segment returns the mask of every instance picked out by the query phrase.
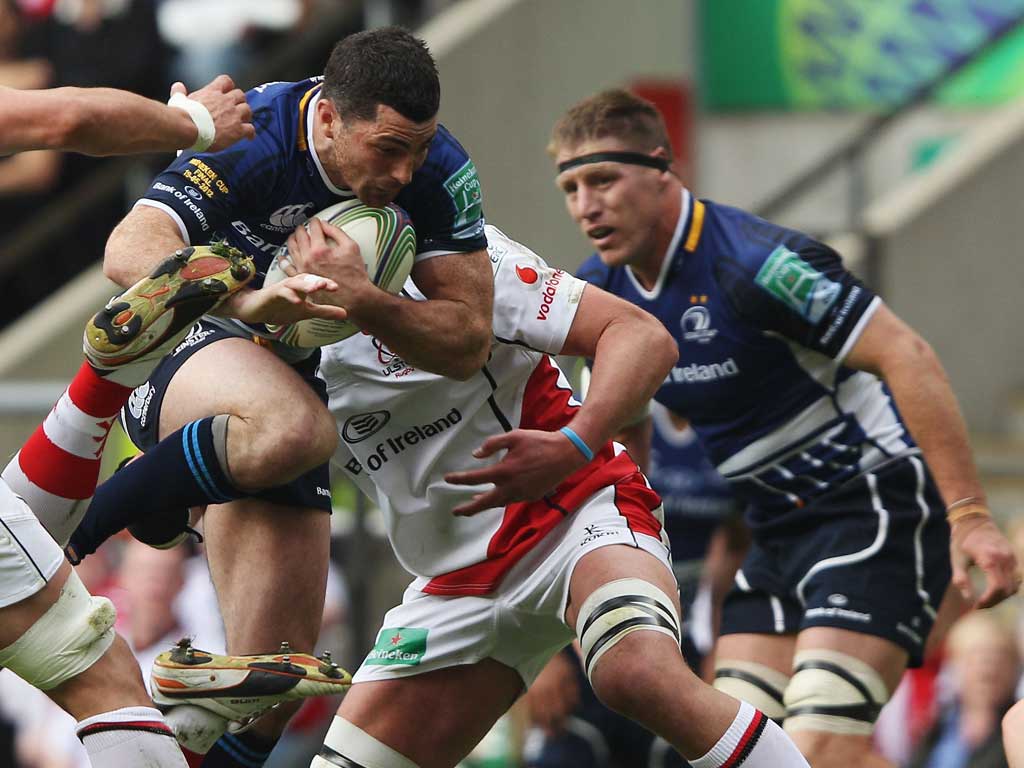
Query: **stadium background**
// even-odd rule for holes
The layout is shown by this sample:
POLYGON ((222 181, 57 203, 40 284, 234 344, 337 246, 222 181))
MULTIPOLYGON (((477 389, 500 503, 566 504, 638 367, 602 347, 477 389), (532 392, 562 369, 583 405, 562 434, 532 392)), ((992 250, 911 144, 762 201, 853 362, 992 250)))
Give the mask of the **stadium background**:
MULTIPOLYGON (((601 87, 625 84, 659 103, 675 136, 679 172, 698 195, 748 208, 833 241, 856 270, 937 348, 964 409, 994 509, 1011 526, 1024 498, 1024 337, 1019 331, 1019 296, 1024 282, 1018 221, 1024 220, 1024 0, 640 0, 631 7, 605 0, 204 0, 0 0, 0 82, 17 86, 113 85, 160 98, 177 77, 193 88, 223 70, 244 86, 316 74, 336 38, 361 28, 396 22, 411 26, 428 41, 439 62, 443 87, 441 118, 468 148, 481 173, 488 219, 556 264, 572 270, 588 250, 565 213, 545 147, 552 123, 569 104, 601 87)), ((12 454, 53 403, 79 363, 79 330, 94 307, 113 292, 97 267, 106 234, 166 158, 119 160, 38 156, 0 161, 0 447, 12 454)), ((355 667, 384 609, 395 602, 404 577, 391 560, 371 511, 349 488, 335 488, 335 551, 339 580, 333 620, 342 662, 355 667)), ((120 544, 109 553, 109 572, 94 577, 114 591, 131 592, 116 575, 122 563, 136 576, 193 568, 179 557, 131 559, 120 544)), ((923 728, 920 706, 890 738, 903 755, 923 728)), ((28 706, 0 685, 0 709, 24 716, 28 706)), ((31 766, 67 766, 52 740, 31 766)), ((510 764, 506 737, 519 726, 494 736, 494 765, 510 764)), ((166 601, 181 584, 169 578, 164 592, 142 593, 136 601, 166 601)), ((281 757, 278 765, 307 765, 300 757, 281 757)))

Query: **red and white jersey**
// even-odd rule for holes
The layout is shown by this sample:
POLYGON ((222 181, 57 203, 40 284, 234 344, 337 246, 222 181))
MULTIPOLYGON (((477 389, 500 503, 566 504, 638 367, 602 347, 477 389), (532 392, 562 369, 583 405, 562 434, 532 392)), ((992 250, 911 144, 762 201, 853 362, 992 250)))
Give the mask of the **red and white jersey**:
MULTIPOLYGON (((413 587, 439 595, 487 594, 495 588, 505 573, 566 516, 600 488, 616 486, 616 504, 634 532, 661 537, 660 501, 623 447, 609 442, 596 451, 595 458, 542 500, 491 509, 470 517, 455 517, 450 510, 486 488, 479 486, 457 486, 444 482, 445 473, 478 468, 498 461, 501 455, 478 461, 471 454, 487 437, 517 428, 554 431, 569 423, 580 405, 552 356, 563 348, 586 284, 561 270, 551 268, 527 248, 488 225, 488 250, 496 279, 491 357, 482 370, 465 382, 411 368, 373 337, 361 334, 323 349, 321 372, 328 384, 329 403, 342 439, 334 462, 381 505, 392 547, 402 565, 418 578, 413 587)), ((423 298, 410 281, 405 290, 414 298, 423 298)))

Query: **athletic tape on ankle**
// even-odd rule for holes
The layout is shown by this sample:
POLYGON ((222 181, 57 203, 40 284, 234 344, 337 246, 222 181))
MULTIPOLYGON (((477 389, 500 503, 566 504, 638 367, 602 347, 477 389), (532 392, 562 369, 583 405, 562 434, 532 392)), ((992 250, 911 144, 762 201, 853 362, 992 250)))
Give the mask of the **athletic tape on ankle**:
POLYGON ((196 141, 188 150, 199 152, 206 150, 215 140, 216 132, 214 121, 208 109, 201 103, 179 92, 173 94, 167 102, 169 106, 183 110, 189 115, 196 127, 198 135, 196 141))

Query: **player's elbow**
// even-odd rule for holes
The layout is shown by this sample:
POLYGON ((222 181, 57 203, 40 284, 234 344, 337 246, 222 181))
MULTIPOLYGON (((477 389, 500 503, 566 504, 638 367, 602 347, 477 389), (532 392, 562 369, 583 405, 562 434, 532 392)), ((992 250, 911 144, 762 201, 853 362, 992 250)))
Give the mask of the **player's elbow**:
POLYGON ((666 377, 678 360, 679 356, 678 346, 674 338, 662 324, 653 317, 644 320, 648 336, 647 347, 650 351, 652 359, 652 367, 659 372, 659 381, 666 377))
POLYGON ((945 375, 938 356, 931 345, 915 331, 908 328, 903 332, 898 334, 887 344, 879 366, 882 378, 887 379, 899 370, 913 370, 917 375, 934 374, 945 375))
POLYGON ((492 337, 489 327, 480 326, 467 329, 463 338, 464 346, 462 353, 454 363, 448 376, 457 380, 465 381, 471 378, 482 369, 489 359, 492 337))

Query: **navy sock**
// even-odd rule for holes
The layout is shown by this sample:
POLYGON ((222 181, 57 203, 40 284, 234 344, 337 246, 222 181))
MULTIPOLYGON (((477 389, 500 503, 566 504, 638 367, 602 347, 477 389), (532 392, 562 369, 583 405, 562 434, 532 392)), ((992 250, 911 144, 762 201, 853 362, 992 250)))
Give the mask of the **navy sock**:
POLYGON ((265 762, 276 744, 276 740, 270 741, 260 736, 246 732, 238 735, 227 733, 223 734, 207 754, 201 764, 203 768, 262 768, 265 762))
POLYGON ((94 552, 106 540, 120 531, 153 515, 183 515, 188 507, 230 501, 245 494, 234 486, 221 466, 216 454, 212 425, 213 416, 192 422, 163 440, 139 458, 126 466, 97 488, 84 518, 70 539, 69 545, 79 560, 94 552))

